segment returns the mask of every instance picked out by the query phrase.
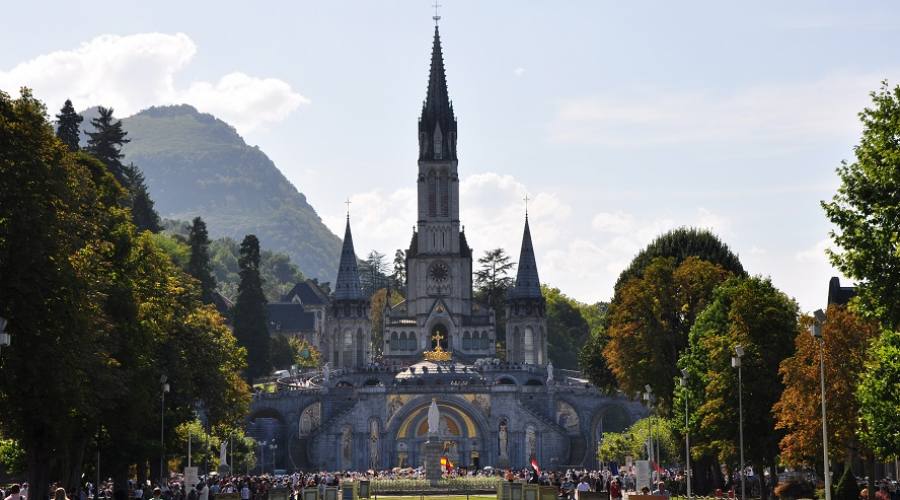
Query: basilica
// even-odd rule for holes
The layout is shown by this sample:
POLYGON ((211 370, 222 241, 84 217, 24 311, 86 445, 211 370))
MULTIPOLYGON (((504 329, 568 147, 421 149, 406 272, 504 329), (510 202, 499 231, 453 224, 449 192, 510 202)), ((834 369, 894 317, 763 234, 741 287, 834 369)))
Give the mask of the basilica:
POLYGON ((348 215, 334 293, 325 293, 314 281, 301 282, 279 302, 269 306, 270 334, 302 336, 318 348, 324 365, 320 370, 280 374, 275 392, 256 394, 247 424, 247 433, 270 448, 261 467, 272 469, 364 470, 422 466, 428 429, 427 412, 434 399, 440 412, 439 434, 448 458, 459 467, 527 467, 533 457, 542 467, 595 466, 596 448, 604 433, 621 431, 645 413, 639 402, 602 393, 575 371, 554 369, 546 347, 554 332, 549 330, 527 215, 525 219, 515 285, 508 292, 504 310, 496 311, 473 297, 473 254, 460 223, 457 119, 448 92, 439 28, 435 26, 427 91, 418 123, 418 166, 415 175, 418 197, 416 223, 406 255, 405 301, 384 309, 379 360, 374 360, 371 305, 361 286, 348 215), (496 315, 506 315, 506 350, 502 359, 496 354, 496 315))

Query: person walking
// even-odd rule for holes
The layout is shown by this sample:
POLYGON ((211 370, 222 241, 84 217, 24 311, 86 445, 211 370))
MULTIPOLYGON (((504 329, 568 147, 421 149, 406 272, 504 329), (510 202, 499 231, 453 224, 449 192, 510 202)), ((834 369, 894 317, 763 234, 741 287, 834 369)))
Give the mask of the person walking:
POLYGON ((19 484, 14 484, 10 487, 8 496, 6 496, 4 500, 24 500, 20 492, 21 490, 19 484))

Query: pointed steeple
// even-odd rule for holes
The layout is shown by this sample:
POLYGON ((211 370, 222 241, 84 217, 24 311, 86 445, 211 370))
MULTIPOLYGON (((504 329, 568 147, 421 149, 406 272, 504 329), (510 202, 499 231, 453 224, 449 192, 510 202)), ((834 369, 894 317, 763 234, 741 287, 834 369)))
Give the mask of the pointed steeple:
POLYGON ((335 290, 335 300, 365 300, 360 283, 357 261, 354 249, 348 214, 347 220, 335 290))
POLYGON ((440 38, 439 29, 435 24, 428 88, 419 123, 419 130, 420 160, 456 160, 456 120, 448 91, 440 38))
POLYGON ((538 299, 542 297, 539 278, 527 214, 526 214, 524 231, 515 285, 508 293, 509 298, 514 299, 527 299, 531 298, 538 299))

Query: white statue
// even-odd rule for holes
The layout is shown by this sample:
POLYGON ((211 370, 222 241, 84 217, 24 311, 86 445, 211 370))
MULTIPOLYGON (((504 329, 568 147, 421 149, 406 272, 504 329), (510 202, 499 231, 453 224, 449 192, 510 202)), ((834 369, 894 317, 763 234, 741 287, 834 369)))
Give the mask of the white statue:
POLYGON ((326 362, 323 366, 323 380, 326 382, 330 381, 330 363, 326 362))
POLYGON ((553 361, 549 361, 547 367, 547 380, 548 384, 553 382, 554 380, 554 368, 552 362, 553 361))
POLYGON ((432 398, 432 401, 428 411, 427 417, 428 425, 428 435, 437 435, 439 432, 440 419, 440 415, 436 401, 436 398, 432 398))
POLYGON ((227 459, 227 443, 223 442, 222 442, 220 446, 220 466, 224 466, 226 467, 228 466, 227 459))
POLYGON ((508 439, 508 430, 506 420, 501 420, 499 431, 499 452, 501 458, 507 458, 508 439))

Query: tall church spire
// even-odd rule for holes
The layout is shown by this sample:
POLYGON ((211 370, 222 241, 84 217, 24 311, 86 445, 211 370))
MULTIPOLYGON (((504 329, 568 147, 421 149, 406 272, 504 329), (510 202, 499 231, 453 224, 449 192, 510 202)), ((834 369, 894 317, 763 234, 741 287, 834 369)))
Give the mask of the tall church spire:
POLYGON ((519 261, 515 286, 509 291, 510 298, 521 299, 538 298, 542 298, 540 283, 532 241, 528 219, 526 214, 524 231, 519 261))
POLYGON ((435 24, 428 88, 419 123, 419 137, 420 155, 419 160, 456 160, 456 140, 457 124, 448 92, 439 29, 435 24))
POLYGON ((336 283, 335 296, 335 300, 365 300, 360 283, 360 279, 350 226, 349 215, 348 213, 339 267, 336 283))

